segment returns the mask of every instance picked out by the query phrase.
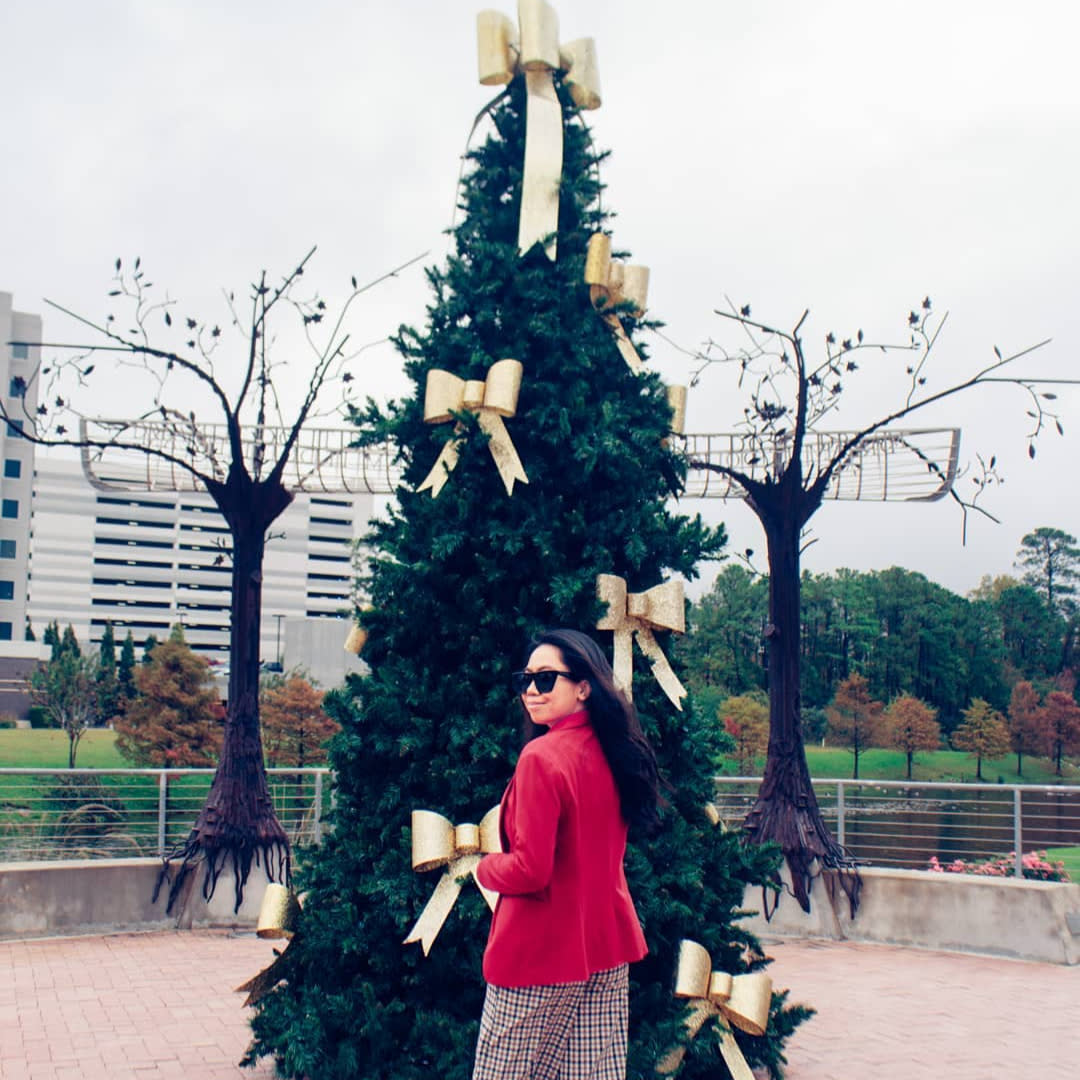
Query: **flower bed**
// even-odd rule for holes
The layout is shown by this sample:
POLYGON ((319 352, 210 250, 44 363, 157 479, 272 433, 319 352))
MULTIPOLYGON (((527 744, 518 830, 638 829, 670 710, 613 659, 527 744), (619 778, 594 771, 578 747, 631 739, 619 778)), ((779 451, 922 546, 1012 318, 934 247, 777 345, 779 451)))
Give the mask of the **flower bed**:
MULTIPOLYGON (((1015 852, 1011 852, 1006 856, 993 858, 981 863, 968 863, 958 859, 942 864, 935 855, 929 859, 928 869, 933 872, 969 874, 994 877, 1015 877, 1015 852)), ((1050 862, 1045 851, 1023 853, 1021 860, 1023 879, 1058 882, 1067 882, 1071 880, 1062 861, 1050 862)))

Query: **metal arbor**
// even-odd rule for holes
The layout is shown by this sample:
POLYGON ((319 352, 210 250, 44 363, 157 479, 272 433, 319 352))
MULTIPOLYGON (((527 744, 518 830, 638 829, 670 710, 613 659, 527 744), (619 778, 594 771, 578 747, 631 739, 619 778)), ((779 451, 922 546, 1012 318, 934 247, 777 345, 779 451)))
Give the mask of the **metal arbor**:
MULTIPOLYGON (((224 480, 231 457, 226 425, 204 424, 186 430, 164 421, 100 419, 81 420, 82 466, 91 486, 102 491, 188 491, 201 489, 191 469, 224 480)), ((936 501, 949 493, 957 476, 960 438, 959 428, 884 430, 866 437, 834 473, 824 499, 836 501, 936 501)), ((391 443, 370 447, 355 447, 356 430, 341 428, 304 428, 292 449, 282 481, 290 491, 355 494, 392 494, 401 482, 402 468, 391 443)), ((683 498, 745 499, 745 492, 737 482, 706 465, 733 467, 754 480, 777 474, 786 460, 785 440, 779 439, 768 454, 761 451, 761 439, 739 434, 691 434, 675 437, 692 463, 683 498)), ((852 432, 809 432, 803 450, 804 475, 810 475, 851 437, 852 432)), ((286 428, 258 428, 243 442, 245 460, 276 460, 289 436, 286 428)))

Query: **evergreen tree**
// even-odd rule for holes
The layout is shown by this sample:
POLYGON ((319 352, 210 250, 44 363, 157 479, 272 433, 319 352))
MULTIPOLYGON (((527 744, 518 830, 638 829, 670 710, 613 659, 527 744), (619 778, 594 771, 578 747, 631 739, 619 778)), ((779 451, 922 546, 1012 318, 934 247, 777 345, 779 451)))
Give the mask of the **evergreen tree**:
POLYGON ((51 647, 51 659, 55 660, 58 656, 60 644, 60 637, 58 623, 54 620, 47 624, 43 637, 43 643, 51 647))
POLYGON ((58 646, 59 653, 68 653, 77 657, 81 657, 81 650, 73 626, 69 624, 64 631, 58 646))
POLYGON ((129 629, 122 646, 120 656, 117 665, 117 679, 119 691, 125 702, 133 699, 136 693, 134 679, 134 673, 137 665, 135 645, 133 635, 129 629))
POLYGON ((114 634, 111 623, 107 623, 99 647, 98 665, 96 679, 98 694, 98 715, 101 722, 107 724, 120 712, 122 699, 117 674, 117 665, 114 634))
MULTIPOLYGON (((280 967, 287 981, 259 1002, 251 1059, 270 1054, 287 1077, 465 1080, 470 1074, 483 994, 480 964, 490 916, 476 888, 467 885, 427 957, 403 941, 442 874, 410 870, 410 812, 433 809, 456 823, 477 822, 500 798, 519 750, 521 715, 508 683, 531 634, 546 626, 593 627, 604 612, 595 592, 598 573, 618 573, 636 593, 677 572, 693 577, 698 560, 717 554, 724 536, 665 508, 681 477, 680 459, 663 445, 672 416, 656 374, 632 375, 582 283, 587 237, 602 225, 595 156, 585 127, 574 117, 565 123, 557 260, 550 262, 538 245, 519 257, 517 245, 525 108, 523 81, 516 79, 491 111, 495 132, 471 157, 454 255, 428 275, 434 294, 425 331, 402 329, 397 342, 415 393, 383 414, 371 405, 363 419, 367 439, 394 439, 406 466, 396 505, 373 528, 371 570, 362 585, 372 607, 360 615, 369 635, 364 654, 370 674, 327 696, 325 707, 344 729, 331 746, 337 786, 333 831, 300 869, 298 887, 307 893, 300 925, 280 967), (428 373, 436 368, 478 381, 503 357, 520 360, 525 370, 516 413, 504 421, 529 478, 507 493, 474 413, 454 412, 455 424, 425 424, 422 403, 428 373), (416 491, 447 441, 460 435, 460 460, 440 495, 416 491)), ((649 957, 632 968, 630 1077, 652 1077, 659 1057, 678 1038, 684 1009, 670 995, 678 942, 690 937, 708 948, 716 966, 736 973, 765 962, 754 941, 732 924, 746 884, 774 873, 777 857, 711 825, 705 809, 713 791, 711 772, 721 736, 714 718, 672 708, 638 654, 633 695, 672 791, 660 835, 632 838, 626 869, 650 947, 649 957)), ((807 1013, 776 998, 766 1038, 738 1037, 752 1063, 777 1068, 783 1039, 807 1013)), ((691 1044, 681 1076, 724 1077, 713 1025, 691 1044)), ((565 112, 574 112, 560 84, 565 112)), ((669 634, 656 634, 666 652, 669 634)))
POLYGON ((154 650, 159 643, 155 634, 149 634, 144 642, 143 653, 141 663, 145 666, 151 663, 154 650))
POLYGON ((222 745, 224 715, 209 665, 185 644, 182 633, 174 630, 169 640, 153 648, 148 664, 141 665, 135 673, 137 696, 126 705, 123 715, 116 720, 117 749, 138 766, 159 767, 210 767, 216 764, 222 745))

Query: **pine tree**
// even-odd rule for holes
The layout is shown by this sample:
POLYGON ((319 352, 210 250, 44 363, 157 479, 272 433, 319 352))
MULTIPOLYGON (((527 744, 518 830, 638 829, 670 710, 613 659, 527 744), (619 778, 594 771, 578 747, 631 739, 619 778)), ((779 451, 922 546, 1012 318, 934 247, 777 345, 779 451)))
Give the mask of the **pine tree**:
POLYGON ((137 665, 135 646, 133 635, 129 629, 122 646, 120 656, 117 665, 117 678, 119 691, 124 701, 130 701, 135 695, 134 673, 137 665))
POLYGON ((98 665, 96 679, 98 695, 98 716, 101 722, 107 724, 119 713, 122 699, 118 679, 114 632, 111 623, 107 623, 99 646, 98 665))
MULTIPOLYGON (((518 78, 491 112, 495 133, 471 156, 453 257, 427 274, 434 294, 425 330, 403 329, 396 340, 415 392, 383 413, 371 406, 361 420, 371 441, 390 437, 399 446, 406 470, 396 505, 373 527, 371 568, 363 586, 372 607, 360 616, 369 635, 364 655, 372 673, 327 696, 326 708, 344 728, 331 746, 337 786, 333 831, 300 870, 298 888, 307 892, 300 928, 281 964, 287 981, 259 1002, 251 1059, 272 1054, 287 1077, 464 1080, 470 1073, 483 993, 480 962, 490 916, 476 888, 466 885, 429 955, 402 943, 442 874, 410 870, 410 812, 433 809, 456 823, 476 822, 500 799, 520 746, 521 716, 508 685, 531 634, 546 626, 593 627, 604 612, 595 592, 598 573, 616 573, 637 593, 720 552, 723 534, 665 508, 682 475, 678 457, 662 445, 672 418, 659 377, 631 374, 582 282, 587 239, 601 224, 596 153, 560 85, 566 115, 557 261, 550 262, 538 245, 521 256, 516 245, 524 136, 524 90, 518 78), (516 414, 504 421, 529 478, 508 495, 474 414, 460 413, 460 461, 437 498, 417 490, 456 424, 425 424, 422 405, 427 374, 435 368, 478 381, 503 358, 519 359, 525 369, 516 414)), ((630 1077, 652 1077, 660 1054, 678 1037, 683 1009, 670 995, 678 942, 690 937, 708 948, 717 967, 737 973, 764 962, 755 942, 732 924, 747 882, 764 880, 778 865, 773 852, 743 848, 737 834, 713 827, 706 813, 720 736, 714 719, 673 709, 638 654, 633 696, 672 789, 660 836, 632 839, 626 867, 651 954, 632 970, 630 1077)), ((767 1037, 741 1040, 752 1063, 777 1067, 783 1039, 807 1013, 776 999, 767 1037)), ((681 1076, 724 1077, 712 1028, 694 1040, 681 1076)))
POLYGON ((135 674, 137 696, 127 704, 123 715, 116 720, 117 749, 137 765, 157 767, 209 767, 215 764, 221 749, 223 712, 209 666, 187 646, 182 634, 174 630, 169 640, 152 649, 148 663, 139 666, 135 674))

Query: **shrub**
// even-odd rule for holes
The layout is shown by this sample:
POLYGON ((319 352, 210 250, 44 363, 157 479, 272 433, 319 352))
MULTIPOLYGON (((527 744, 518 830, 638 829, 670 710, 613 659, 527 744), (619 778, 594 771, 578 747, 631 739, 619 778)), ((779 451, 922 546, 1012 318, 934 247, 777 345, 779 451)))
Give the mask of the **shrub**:
POLYGON ((2 713, 0 716, 0 729, 13 729, 17 727, 17 718, 13 715, 9 713, 2 713))
MULTIPOLYGON (((1015 877, 1015 852, 1010 852, 1008 856, 993 858, 981 863, 966 863, 958 858, 944 865, 933 855, 929 861, 928 869, 933 872, 965 873, 984 876, 1005 877, 1015 877)), ((1021 858, 1023 878, 1033 880, 1067 882, 1071 880, 1062 861, 1049 862, 1045 851, 1024 853, 1021 858)))

